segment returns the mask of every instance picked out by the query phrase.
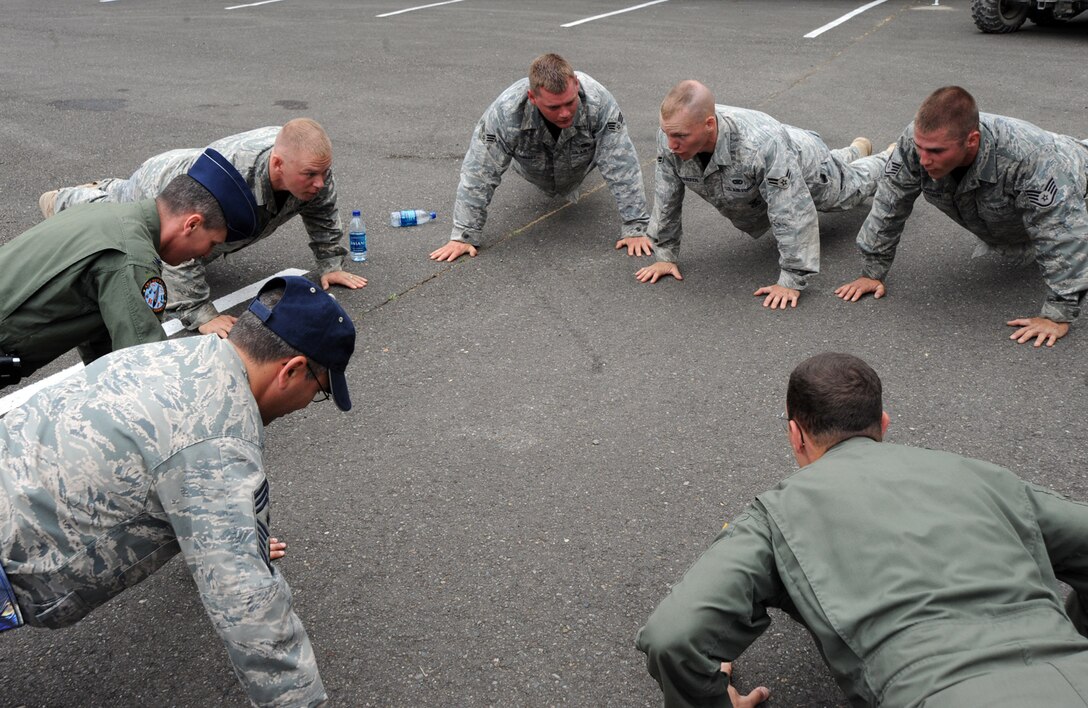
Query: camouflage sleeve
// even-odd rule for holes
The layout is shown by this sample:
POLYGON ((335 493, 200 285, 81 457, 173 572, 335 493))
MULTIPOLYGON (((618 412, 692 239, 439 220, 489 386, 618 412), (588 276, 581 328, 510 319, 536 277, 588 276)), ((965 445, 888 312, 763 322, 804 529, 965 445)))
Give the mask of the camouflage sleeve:
POLYGON ((720 670, 721 661, 734 661, 771 623, 766 607, 779 605, 785 591, 776 569, 770 524, 763 511, 752 506, 724 529, 715 541, 691 567, 656 608, 636 638, 636 646, 646 654, 648 672, 660 683, 666 706, 729 706, 726 681, 720 670))
POLYGON ((613 97, 603 91, 599 125, 595 126, 596 150, 596 162, 602 177, 608 185, 617 204, 623 224, 621 228, 621 238, 645 236, 649 219, 646 206, 642 173, 636 150, 631 140, 622 114, 613 97))
POLYGON ((313 252, 317 266, 316 271, 317 275, 323 275, 327 273, 342 270, 347 251, 342 242, 343 228, 338 209, 336 188, 334 177, 330 174, 325 186, 316 197, 305 204, 300 213, 305 228, 310 238, 310 247, 313 252))
POLYGON ((879 179, 871 210, 857 236, 857 243, 864 260, 862 275, 869 278, 884 281, 891 266, 907 219, 912 212, 914 203, 921 192, 921 168, 913 149, 913 139, 904 133, 884 168, 884 175, 879 179))
POLYGON ((187 329, 194 331, 220 314, 210 302, 210 287, 207 283, 205 276, 206 265, 203 259, 197 258, 183 263, 177 266, 163 265, 163 276, 167 285, 169 298, 167 310, 169 314, 178 318, 187 329))
POLYGON ((764 141, 760 149, 762 163, 751 177, 757 183, 768 210, 768 218, 780 255, 779 262, 780 272, 777 285, 802 291, 807 286, 807 276, 818 272, 820 252, 818 213, 805 181, 801 165, 783 132, 783 138, 764 141))
POLYGON ((514 147, 507 144, 502 128, 502 116, 494 103, 479 121, 471 139, 471 143, 462 164, 453 212, 453 226, 450 239, 477 245, 487 217, 487 210, 494 193, 511 161, 514 147))
POLYGON ((1021 212, 1034 249, 1037 262, 1050 291, 1042 307, 1041 316, 1057 322, 1069 322, 1077 318, 1088 287, 1088 211, 1084 196, 1088 191, 1088 180, 1081 166, 1054 146, 1040 151, 1033 160, 1022 162, 1026 169, 1015 179, 1016 205, 1021 212))
POLYGON ((327 699, 312 647, 302 623, 293 610, 290 590, 283 576, 269 563, 268 484, 263 471, 260 448, 251 442, 232 437, 221 437, 190 446, 173 455, 156 472, 156 490, 208 615, 224 643, 235 672, 256 706, 314 706, 327 699))
POLYGON ((685 188, 674 168, 672 155, 668 148, 666 136, 659 129, 657 155, 655 170, 655 201, 648 232, 653 243, 655 256, 658 261, 677 262, 679 257, 682 234, 682 210, 685 188))
MULTIPOLYGON (((147 265, 127 263, 125 254, 111 253, 99 258, 88 275, 95 281, 88 287, 96 292, 100 314, 108 332, 111 350, 114 351, 139 344, 161 341, 167 338, 161 326, 161 314, 165 307, 167 291, 157 270, 147 265)), ((81 354, 95 358, 93 354, 81 350, 81 354)), ((84 363, 89 363, 85 357, 84 363)))

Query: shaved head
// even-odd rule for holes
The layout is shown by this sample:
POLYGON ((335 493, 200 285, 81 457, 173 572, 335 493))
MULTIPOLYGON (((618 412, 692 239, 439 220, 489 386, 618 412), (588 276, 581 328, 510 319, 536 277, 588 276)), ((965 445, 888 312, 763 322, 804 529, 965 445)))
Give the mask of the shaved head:
POLYGON ((332 160, 332 149, 331 142, 322 126, 312 119, 308 118, 297 118, 286 123, 275 139, 274 152, 281 155, 290 155, 297 159, 332 160))
POLYGON ((673 87, 666 96, 661 105, 660 114, 663 119, 668 120, 679 114, 685 114, 689 119, 701 121, 713 115, 715 111, 715 99, 710 89, 700 82, 693 80, 684 80, 673 87))

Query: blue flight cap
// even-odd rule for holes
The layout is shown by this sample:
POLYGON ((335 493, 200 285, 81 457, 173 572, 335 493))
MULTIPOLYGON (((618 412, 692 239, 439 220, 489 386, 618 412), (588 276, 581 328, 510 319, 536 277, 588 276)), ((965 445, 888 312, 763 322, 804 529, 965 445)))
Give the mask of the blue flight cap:
POLYGON ((309 280, 299 276, 282 276, 272 278, 261 287, 258 295, 277 287, 283 287, 283 296, 271 309, 256 299, 250 304, 249 309, 271 330, 291 346, 328 370, 331 391, 336 405, 343 411, 350 411, 351 405, 345 374, 345 370, 355 347, 356 332, 351 319, 335 299, 309 280))
POLYGON ((236 168, 220 152, 207 147, 190 168, 187 174, 203 186, 215 197, 221 208, 227 224, 227 241, 237 241, 252 238, 256 235, 258 225, 256 200, 251 189, 236 168))

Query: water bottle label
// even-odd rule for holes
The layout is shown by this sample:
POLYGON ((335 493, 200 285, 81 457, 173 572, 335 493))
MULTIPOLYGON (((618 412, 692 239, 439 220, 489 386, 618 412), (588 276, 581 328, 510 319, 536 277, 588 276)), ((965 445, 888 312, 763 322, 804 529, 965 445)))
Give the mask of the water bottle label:
POLYGON ((400 213, 400 221, 402 226, 412 226, 417 225, 416 210, 402 210, 400 213))
POLYGON ((349 244, 350 250, 354 253, 364 253, 367 251, 366 236, 366 232, 353 232, 349 234, 349 244))

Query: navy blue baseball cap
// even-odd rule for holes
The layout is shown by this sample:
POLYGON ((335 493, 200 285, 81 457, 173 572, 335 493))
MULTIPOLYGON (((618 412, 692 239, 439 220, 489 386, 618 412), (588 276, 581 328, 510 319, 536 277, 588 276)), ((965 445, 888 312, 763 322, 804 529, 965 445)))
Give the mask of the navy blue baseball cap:
POLYGON ((270 329, 288 344, 328 370, 330 386, 336 405, 343 411, 350 410, 351 404, 345 375, 345 371, 355 346, 356 332, 350 317, 334 298, 308 279, 298 276, 273 277, 261 287, 258 296, 271 289, 283 287, 283 297, 270 309, 256 298, 248 308, 270 329))
POLYGON ((207 147, 190 168, 187 174, 207 189, 217 200, 223 212, 227 225, 227 241, 238 241, 255 237, 258 225, 256 200, 251 189, 236 168, 220 152, 207 147))

